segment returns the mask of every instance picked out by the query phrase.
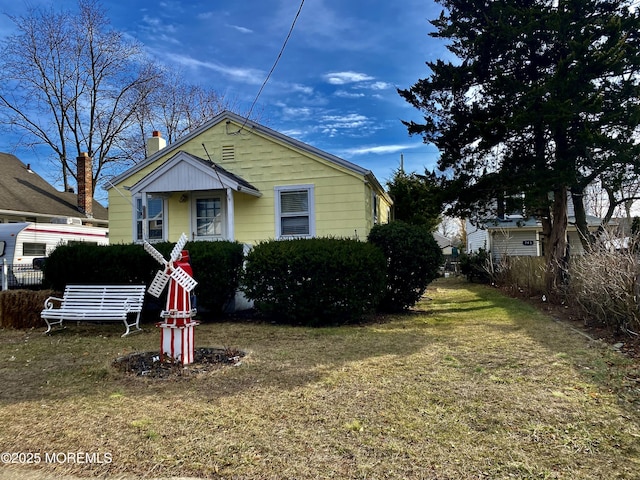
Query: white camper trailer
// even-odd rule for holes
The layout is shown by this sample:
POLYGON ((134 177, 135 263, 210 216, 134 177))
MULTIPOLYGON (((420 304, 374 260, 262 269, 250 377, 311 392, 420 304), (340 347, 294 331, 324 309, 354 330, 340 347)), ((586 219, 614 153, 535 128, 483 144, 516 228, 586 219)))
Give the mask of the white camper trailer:
POLYGON ((9 286, 20 286, 37 285, 42 283, 42 273, 40 266, 42 260, 50 254, 57 246, 71 243, 82 242, 100 245, 108 245, 108 228, 83 226, 80 219, 72 218, 55 218, 49 223, 6 223, 0 224, 0 263, 3 267, 2 272, 7 272, 5 279, 9 286))

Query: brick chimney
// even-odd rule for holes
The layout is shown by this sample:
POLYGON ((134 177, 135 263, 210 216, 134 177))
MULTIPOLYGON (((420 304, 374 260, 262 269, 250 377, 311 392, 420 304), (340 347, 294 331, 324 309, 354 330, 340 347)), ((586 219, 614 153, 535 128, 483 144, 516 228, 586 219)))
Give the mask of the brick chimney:
POLYGON ((159 151, 165 147, 167 143, 165 139, 161 135, 160 131, 152 131, 152 137, 147 140, 146 149, 146 153, 147 157, 151 156, 159 151))
POLYGON ((77 158, 77 188, 78 186, 77 202, 79 211, 83 213, 89 218, 93 217, 92 205, 93 201, 92 186, 92 159, 86 152, 82 152, 77 158))

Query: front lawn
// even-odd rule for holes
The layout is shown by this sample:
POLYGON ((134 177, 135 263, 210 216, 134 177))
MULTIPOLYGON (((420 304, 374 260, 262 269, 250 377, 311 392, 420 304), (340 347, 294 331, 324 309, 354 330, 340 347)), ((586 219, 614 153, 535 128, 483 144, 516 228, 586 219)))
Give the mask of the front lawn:
POLYGON ((196 347, 236 347, 247 353, 238 366, 228 365, 209 372, 164 379, 129 376, 112 368, 111 361, 127 353, 149 351, 159 348, 159 331, 147 324, 144 333, 121 339, 122 325, 73 325, 51 336, 41 335, 44 329, 0 331, 0 452, 38 453, 41 460, 36 466, 0 466, 0 476, 41 472, 44 479, 67 473, 82 477, 120 478, 184 476, 214 478, 265 479, 354 478, 477 479, 481 478, 572 479, 633 479, 640 473, 640 394, 639 367, 603 343, 592 341, 517 300, 502 296, 497 290, 452 279, 436 281, 418 307, 406 315, 385 317, 364 326, 313 329, 244 321, 204 324, 196 328, 196 347))

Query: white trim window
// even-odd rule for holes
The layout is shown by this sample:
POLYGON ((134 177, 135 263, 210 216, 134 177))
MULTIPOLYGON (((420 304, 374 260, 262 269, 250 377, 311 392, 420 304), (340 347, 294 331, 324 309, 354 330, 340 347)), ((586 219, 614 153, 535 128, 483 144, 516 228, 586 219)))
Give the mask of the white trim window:
POLYGON ((306 238, 315 236, 315 228, 314 185, 275 186, 276 233, 276 238, 306 238))
POLYGON ((195 230, 194 240, 207 240, 220 239, 224 238, 225 232, 225 200, 224 195, 212 195, 210 196, 195 197, 194 202, 193 218, 195 230))
POLYGON ((136 197, 135 202, 136 221, 135 222, 135 241, 140 242, 145 240, 150 242, 165 241, 164 221, 165 213, 165 201, 163 197, 157 196, 147 195, 146 201, 146 205, 144 205, 142 196, 136 197))

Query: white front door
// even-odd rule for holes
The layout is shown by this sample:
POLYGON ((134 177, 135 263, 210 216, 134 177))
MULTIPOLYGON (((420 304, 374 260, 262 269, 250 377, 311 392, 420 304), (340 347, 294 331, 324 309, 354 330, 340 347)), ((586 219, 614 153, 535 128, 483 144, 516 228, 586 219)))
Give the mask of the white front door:
POLYGON ((227 208, 227 200, 225 191, 216 191, 199 194, 194 196, 192 204, 192 212, 193 240, 222 240, 227 238, 227 221, 226 216, 227 208))

